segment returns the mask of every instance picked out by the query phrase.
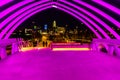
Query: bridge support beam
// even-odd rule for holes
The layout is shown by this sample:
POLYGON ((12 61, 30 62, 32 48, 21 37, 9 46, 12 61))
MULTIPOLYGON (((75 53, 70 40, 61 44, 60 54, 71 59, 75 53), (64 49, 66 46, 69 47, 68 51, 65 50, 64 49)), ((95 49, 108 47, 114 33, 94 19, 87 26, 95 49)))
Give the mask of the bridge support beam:
POLYGON ((6 51, 6 47, 0 47, 0 55, 1 59, 4 59, 7 55, 6 51))
POLYGON ((113 55, 114 51, 114 46, 113 45, 109 45, 108 54, 113 55))
POLYGON ((104 50, 105 50, 105 53, 109 54, 109 55, 112 55, 112 56, 117 56, 117 57, 120 57, 120 40, 117 40, 117 39, 93 39, 92 43, 91 43, 91 48, 92 48, 92 50, 98 51, 99 52, 101 51, 101 52, 104 52, 104 50), (101 49, 103 49, 103 51, 101 49), (106 49, 106 50, 105 49, 106 49))
POLYGON ((115 52, 118 54, 116 55, 120 57, 120 48, 119 47, 115 47, 115 52))
POLYGON ((11 53, 13 54, 17 52, 19 52, 18 44, 17 43, 13 43, 12 46, 12 52, 11 53))

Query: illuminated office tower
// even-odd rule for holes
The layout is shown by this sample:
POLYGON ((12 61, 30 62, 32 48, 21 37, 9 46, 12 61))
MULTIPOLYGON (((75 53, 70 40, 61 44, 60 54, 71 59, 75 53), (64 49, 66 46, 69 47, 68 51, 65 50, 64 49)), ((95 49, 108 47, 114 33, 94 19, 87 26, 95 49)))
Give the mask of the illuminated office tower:
POLYGON ((34 29, 37 29, 37 26, 34 26, 34 29))
POLYGON ((27 33, 27 29, 25 27, 25 35, 27 33))
POLYGON ((53 22, 53 32, 56 33, 57 31, 57 27, 55 19, 53 22))
POLYGON ((56 21, 53 21, 53 27, 56 27, 56 21))

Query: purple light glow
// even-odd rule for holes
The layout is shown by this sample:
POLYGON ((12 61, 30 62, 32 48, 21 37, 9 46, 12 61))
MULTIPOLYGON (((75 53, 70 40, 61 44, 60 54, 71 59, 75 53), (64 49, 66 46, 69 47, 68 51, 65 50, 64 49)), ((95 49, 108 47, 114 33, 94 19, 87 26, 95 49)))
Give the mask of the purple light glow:
POLYGON ((81 7, 79 7, 71 3, 64 0, 62 0, 60 1, 70 5, 71 6, 72 6, 79 10, 83 12, 87 15, 94 19, 104 27, 109 31, 118 39, 120 39, 120 36, 111 28, 110 27, 109 25, 108 25, 99 18, 90 12, 81 7))
POLYGON ((111 5, 112 4, 107 3, 102 0, 92 0, 95 2, 107 8, 116 13, 120 15, 120 9, 118 9, 118 8, 111 5))
POLYGON ((9 3, 13 1, 14 0, 4 0, 0 1, 0 7, 9 3))
MULTIPOLYGON (((44 1, 46 0, 42 0, 35 2, 19 10, 7 18, 6 19, 7 22, 3 21, 4 25, 8 24, 8 26, 4 26, 0 24, 0 28, 6 27, 4 29, 5 30, 0 30, 0 58, 4 60, 0 60, 0 80, 120 80, 120 39, 120 35, 118 34, 104 22, 95 15, 85 9, 71 3, 66 0, 60 0, 62 1, 56 0, 57 2, 52 2, 55 0, 49 0, 50 2, 51 1, 50 3, 42 4, 41 6, 42 1, 47 2, 48 0, 44 1), (32 16, 36 14, 45 10, 50 9, 50 8, 54 8, 64 12, 72 16, 82 22, 89 28, 91 29, 98 38, 99 39, 93 39, 91 43, 92 44, 88 44, 72 43, 51 43, 51 47, 50 48, 42 47, 21 47, 22 43, 23 42, 21 38, 19 39, 8 39, 15 29, 26 20, 32 16), (91 18, 95 20, 113 34, 117 39, 110 39, 110 38, 98 24, 94 22, 91 18), (8 57, 7 58, 6 50, 6 46, 8 45, 12 45, 11 53, 13 53, 8 57), (108 39, 102 39, 102 36, 93 28, 95 27, 108 39), (87 15, 90 16, 88 17, 78 11, 81 11, 87 15), (73 8, 69 7, 70 6, 74 7, 73 8), (69 5, 68 7, 65 4, 69 5), (106 52, 103 51, 106 49, 106 52), (21 44, 20 46, 17 45, 21 44), (63 1, 64 4, 62 4, 63 1), (13 54, 16 53, 18 54, 13 54)), ((81 2, 83 1, 77 0, 81 2)), ((99 11, 98 14, 100 14, 99 11)), ((82 5, 85 6, 87 5, 82 5)))
MULTIPOLYGON (((13 11, 22 6, 24 6, 24 5, 34 1, 35 0, 26 0, 24 1, 23 1, 12 6, 1 12, 0 13, 0 18, 2 18, 8 14, 9 13, 13 11)), ((0 3, 1 3, 1 2, 0 1, 0 3)))
POLYGON ((102 16, 115 25, 119 28, 120 28, 120 22, 119 22, 104 12, 100 10, 95 7, 94 7, 91 5, 79 0, 73 0, 76 2, 94 11, 102 16))
MULTIPOLYGON (((97 37, 99 38, 103 38, 85 21, 74 14, 76 14, 70 13, 72 15, 80 20, 84 23, 96 34, 97 37)), ((20 22, 19 20, 18 24, 16 24, 14 27, 12 27, 11 31, 6 36, 5 39, 7 39, 10 35, 16 29, 16 27, 18 27, 18 25, 20 25, 20 23, 22 23, 24 20, 26 20, 27 18, 25 18, 25 19, 23 18, 22 19, 24 19, 23 21, 20 22)), ((31 14, 27 14, 27 16, 23 15, 26 17, 28 16, 29 18, 30 16, 28 16, 28 15, 31 15, 32 14, 33 15, 33 13, 36 14, 33 12, 33 13, 30 12, 31 14)), ((65 12, 69 13, 65 10, 65 12)), ((40 7, 40 6, 39 6, 40 7)), ((52 6, 51 7, 52 7, 52 6)), ((38 12, 38 11, 37 11, 38 12)))
POLYGON ((18 16, 22 13, 33 7, 37 5, 39 5, 49 0, 43 0, 45 1, 40 1, 32 4, 28 6, 21 9, 10 16, 3 21, 2 21, 0 25, 0 29, 1 29, 8 23, 18 16))
POLYGON ((51 50, 47 48, 48 49, 38 50, 33 50, 13 55, 9 57, 3 61, 1 61, 0 72, 0 76, 1 80, 120 80, 120 63, 119 65, 120 59, 114 58, 99 52, 87 51, 51 51, 51 50))

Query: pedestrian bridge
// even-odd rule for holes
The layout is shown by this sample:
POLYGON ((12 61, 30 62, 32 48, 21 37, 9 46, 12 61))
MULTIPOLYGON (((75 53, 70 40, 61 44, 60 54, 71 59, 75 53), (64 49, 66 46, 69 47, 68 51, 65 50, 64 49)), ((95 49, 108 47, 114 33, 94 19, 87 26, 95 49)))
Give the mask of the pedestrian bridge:
POLYGON ((0 63, 0 76, 1 80, 34 80, 32 79, 39 80, 110 80, 108 79, 119 80, 120 78, 120 64, 119 66, 120 59, 119 55, 120 47, 119 41, 118 39, 118 44, 115 43, 115 44, 103 39, 104 40, 95 39, 89 45, 85 44, 75 43, 61 43, 63 44, 57 43, 53 43, 49 46, 51 47, 37 47, 33 48, 23 47, 23 41, 20 39, 9 39, 0 42, 0 54, 1 58, 0 63), (105 52, 102 49, 101 51, 102 48, 109 49, 109 45, 111 45, 112 43, 112 48, 115 48, 112 50, 115 50, 117 46, 117 48, 116 55, 111 54, 111 51, 109 54, 109 51, 105 52), (12 45, 11 53, 13 54, 7 56, 6 52, 5 51, 7 45, 12 45), (107 48, 104 46, 101 47, 101 43, 103 45, 108 45, 107 48))
MULTIPOLYGON (((114 39, 93 39, 91 43, 89 44, 73 43, 75 42, 69 43, 50 43, 48 47, 49 48, 53 51, 63 51, 67 50, 76 51, 94 51, 106 53, 108 55, 119 57, 120 57, 120 40, 114 39)), ((8 39, 0 40, 0 58, 3 59, 7 57, 7 53, 6 50, 7 46, 11 46, 11 52, 9 53, 13 54, 21 52, 19 51, 24 51, 26 48, 26 50, 37 49, 41 49, 41 45, 42 45, 41 43, 40 46, 35 47, 31 47, 27 46, 28 44, 24 41, 23 40, 18 38, 19 39, 12 38, 10 39, 8 39)))
POLYGON ((120 1, 118 0, 3 0, 1 1, 0 2, 0 9, 1 7, 0 14, 0 60, 0 80, 120 80, 120 25, 120 1), (10 37, 11 35, 17 27, 29 18, 34 15, 45 10, 52 9, 50 8, 54 8, 56 9, 64 12, 72 16, 87 26, 97 37, 97 39, 93 39, 91 43, 89 45, 73 44, 59 44, 59 45, 55 43, 51 44, 49 48, 44 48, 38 47, 32 48, 24 47, 24 41, 21 40, 23 39, 11 39, 10 37), (9 55, 7 50, 7 48, 11 48, 9 55))

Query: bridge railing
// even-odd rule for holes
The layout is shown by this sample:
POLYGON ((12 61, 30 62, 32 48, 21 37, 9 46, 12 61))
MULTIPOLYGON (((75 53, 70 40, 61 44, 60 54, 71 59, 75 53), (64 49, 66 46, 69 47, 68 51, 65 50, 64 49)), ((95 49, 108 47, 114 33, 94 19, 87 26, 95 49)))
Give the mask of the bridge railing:
POLYGON ((79 48, 81 44, 79 43, 51 43, 51 49, 54 48, 77 48, 78 47, 79 48))
POLYGON ((90 51, 90 47, 89 44, 84 44, 73 42, 70 42, 66 43, 51 43, 51 50, 56 51, 65 51, 66 50, 71 51, 75 50, 73 51, 90 51))
POLYGON ((12 39, 8 39, 0 40, 0 58, 3 59, 6 57, 7 57, 7 49, 6 51, 7 46, 10 46, 11 48, 10 52, 11 51, 10 53, 13 54, 19 52, 20 48, 21 50, 22 44, 22 39, 20 38, 10 38, 12 39))
POLYGON ((114 39, 93 39, 93 42, 92 40, 91 46, 92 50, 105 52, 106 53, 110 55, 117 56, 119 56, 120 58, 120 40, 114 39))

